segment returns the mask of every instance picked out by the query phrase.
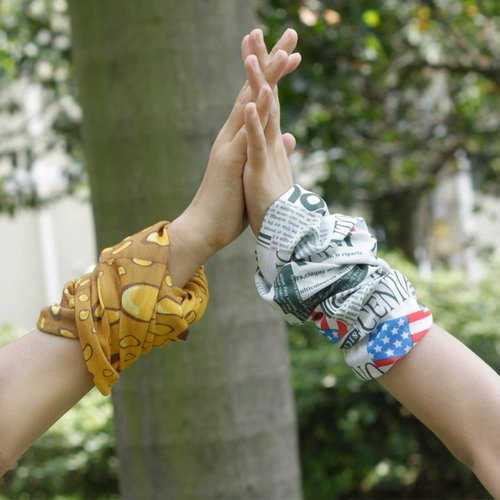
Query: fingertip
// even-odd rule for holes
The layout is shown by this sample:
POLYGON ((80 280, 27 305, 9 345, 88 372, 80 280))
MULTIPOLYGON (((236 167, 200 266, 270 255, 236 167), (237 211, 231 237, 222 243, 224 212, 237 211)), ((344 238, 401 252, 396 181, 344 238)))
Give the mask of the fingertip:
POLYGON ((298 40, 298 35, 297 31, 292 28, 288 28, 286 31, 287 37, 292 38, 296 40, 298 40))
POLYGON ((291 43, 294 47, 297 43, 298 39, 298 33, 292 28, 288 28, 283 34, 281 38, 281 42, 291 43))
POLYGON ((258 61, 257 57, 253 54, 249 54, 245 59, 244 63, 245 67, 246 68, 255 67, 258 65, 258 61))
POLYGON ((298 35, 296 31, 292 28, 288 28, 282 35, 277 45, 277 46, 281 45, 285 47, 288 53, 292 52, 297 44, 298 39, 298 35))
POLYGON ((253 41, 258 41, 262 33, 262 30, 258 28, 257 28, 253 30, 252 30, 249 36, 252 40, 253 41))
POLYGON ((249 102, 245 107, 244 114, 245 112, 245 118, 249 118, 256 113, 256 104, 253 102, 249 102))
POLYGON ((250 53, 249 48, 249 35, 246 35, 243 39, 241 45, 241 49, 243 61, 247 58, 250 53))
POLYGON ((294 53, 289 56, 284 74, 285 75, 286 75, 295 71, 300 64, 302 60, 302 57, 300 53, 294 53))
POLYGON ((272 92, 271 88, 270 87, 266 82, 265 84, 263 84, 259 92, 259 99, 260 99, 264 98, 267 94, 271 94, 272 92))
POLYGON ((290 133, 284 133, 282 137, 283 145, 284 145, 287 157, 291 155, 294 151, 296 147, 296 140, 294 136, 290 133))
POLYGON ((260 29, 258 30, 257 41, 259 45, 264 45, 264 34, 262 30, 263 29, 260 29))
POLYGON ((281 49, 280 49, 278 50, 277 50, 273 57, 273 61, 275 62, 289 57, 287 52, 285 50, 281 49))

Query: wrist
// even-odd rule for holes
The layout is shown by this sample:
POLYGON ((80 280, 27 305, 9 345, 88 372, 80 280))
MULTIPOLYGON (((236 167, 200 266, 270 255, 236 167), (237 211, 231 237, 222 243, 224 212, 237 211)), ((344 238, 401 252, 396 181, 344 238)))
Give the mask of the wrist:
POLYGON ((174 286, 183 287, 198 269, 216 253, 217 248, 213 248, 209 240, 204 234, 202 221, 198 218, 191 217, 189 208, 170 224, 167 229, 170 243, 169 262, 169 269, 174 286))

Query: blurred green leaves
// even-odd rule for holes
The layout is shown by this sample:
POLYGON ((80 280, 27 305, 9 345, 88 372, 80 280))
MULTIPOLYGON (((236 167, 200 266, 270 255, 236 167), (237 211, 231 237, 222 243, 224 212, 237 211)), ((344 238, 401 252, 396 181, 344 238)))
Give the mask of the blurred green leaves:
POLYGON ((362 16, 363 20, 366 24, 368 26, 372 28, 376 28, 380 23, 380 16, 378 11, 374 10, 368 10, 364 12, 362 16))

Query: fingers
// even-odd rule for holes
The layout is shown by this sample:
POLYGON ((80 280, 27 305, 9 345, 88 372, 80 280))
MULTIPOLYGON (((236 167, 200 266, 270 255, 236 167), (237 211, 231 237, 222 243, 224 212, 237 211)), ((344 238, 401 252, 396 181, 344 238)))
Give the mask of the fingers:
POLYGON ((267 146, 263 128, 262 127, 257 110, 256 104, 250 103, 246 105, 244 112, 244 118, 247 141, 247 168, 249 167, 256 170, 263 169, 267 163, 267 146))
POLYGON ((265 74, 261 71, 257 56, 252 54, 246 59, 244 64, 249 84, 255 99, 263 85, 267 83, 272 87, 276 85, 276 84, 283 74, 287 66, 288 56, 285 51, 279 50, 273 57, 266 70, 265 74))
POLYGON ((263 130, 265 130, 270 114, 273 104, 273 93, 270 87, 266 83, 261 87, 258 98, 256 102, 257 111, 260 121, 263 130))
POLYGON ((283 144, 286 152, 286 156, 288 157, 292 154, 295 149, 296 145, 296 140, 295 138, 292 134, 288 133, 284 133, 282 137, 283 144))
POLYGON ((247 35, 243 38, 242 42, 241 47, 242 60, 245 61, 246 58, 250 55, 249 40, 249 35, 247 35))
POLYGON ((252 82, 252 87, 246 84, 240 93, 233 108, 229 117, 219 135, 227 142, 232 141, 243 125, 244 121, 244 109, 247 103, 251 100, 256 100, 262 85, 267 84, 275 86, 277 82, 281 77, 286 68, 288 55, 283 51, 279 51, 268 66, 265 74, 262 73, 257 62, 256 56, 250 55, 245 62, 245 67, 248 76, 252 82))
POLYGON ((244 68, 246 72, 247 76, 247 80, 249 84, 254 100, 256 95, 257 96, 262 86, 266 81, 264 76, 260 69, 257 58, 253 55, 249 55, 244 62, 244 68))
POLYGON ((288 59, 287 66, 282 76, 285 76, 291 73, 296 70, 299 65, 301 61, 301 54, 299 53, 295 53, 290 55, 288 59))
POLYGON ((256 29, 250 33, 248 41, 250 53, 256 56, 259 66, 264 72, 273 56, 269 56, 264 40, 262 30, 256 29))
MULTIPOLYGON (((247 57, 245 61, 245 69, 247 72, 247 77, 254 96, 258 95, 262 86, 268 83, 272 85, 272 78, 279 79, 286 66, 286 61, 288 57, 285 51, 279 49, 268 66, 268 74, 271 75, 271 81, 268 81, 260 69, 257 58, 254 54, 247 57)), ((279 102, 277 92, 274 93, 275 98, 271 109, 269 122, 265 134, 269 141, 276 141, 281 138, 279 102)))
MULTIPOLYGON (((251 34, 244 37, 241 47, 242 56, 245 61, 251 53, 251 45, 258 55, 254 54, 259 62, 266 65, 262 68, 265 78, 272 88, 274 87, 281 77, 293 71, 300 64, 301 58, 300 54, 293 54, 288 57, 293 51, 297 45, 298 35, 293 29, 288 29, 273 48, 270 55, 267 55, 267 65, 261 49, 266 47, 259 42, 263 39, 261 30, 254 30, 251 34), (272 57, 281 50, 284 51, 288 58, 284 68, 281 67, 282 62, 279 55, 275 65, 272 57)), ((219 135, 222 141, 231 141, 242 127, 244 122, 244 111, 245 105, 252 99, 252 93, 246 83, 237 99, 232 111, 226 123, 223 127, 219 135)), ((258 91, 254 90, 253 97, 255 101, 255 96, 258 91)))
POLYGON ((250 54, 257 57, 261 70, 265 73, 268 65, 272 58, 278 51, 283 50, 290 56, 286 68, 280 77, 287 75, 295 70, 301 62, 301 56, 299 53, 291 54, 296 47, 298 38, 297 33, 292 29, 287 30, 273 48, 270 54, 267 53, 267 49, 264 40, 262 30, 256 29, 244 37, 241 47, 242 57, 244 62, 250 54))
MULTIPOLYGON (((273 94, 269 86, 266 84, 261 87, 256 103, 256 110, 259 117, 260 123, 263 130, 266 128, 273 102, 273 94)), ((232 147, 241 150, 247 148, 247 136, 245 127, 241 127, 240 129, 231 143, 232 147)))
POLYGON ((243 61, 252 53, 258 57, 259 63, 263 62, 264 66, 261 65, 261 70, 264 71, 271 57, 279 50, 283 50, 291 56, 297 45, 298 36, 295 30, 291 29, 286 30, 280 39, 273 48, 269 56, 266 49, 265 57, 261 52, 261 43, 264 44, 263 35, 262 30, 257 29, 254 30, 243 38, 241 46, 242 57, 243 61), (253 53, 250 47, 254 47, 257 46, 257 50, 253 53))
POLYGON ((289 27, 284 33, 280 39, 273 48, 270 54, 271 58, 278 50, 283 50, 289 54, 291 54, 295 49, 297 45, 298 37, 297 32, 289 27))

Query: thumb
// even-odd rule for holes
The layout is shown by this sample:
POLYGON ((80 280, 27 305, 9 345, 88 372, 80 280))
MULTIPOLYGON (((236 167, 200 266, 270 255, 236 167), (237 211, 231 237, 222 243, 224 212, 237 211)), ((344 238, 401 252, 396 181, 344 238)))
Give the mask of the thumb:
POLYGON ((290 133, 286 133, 282 135, 283 144, 286 152, 287 157, 288 157, 292 154, 295 149, 296 145, 296 141, 295 137, 291 134, 290 133))

